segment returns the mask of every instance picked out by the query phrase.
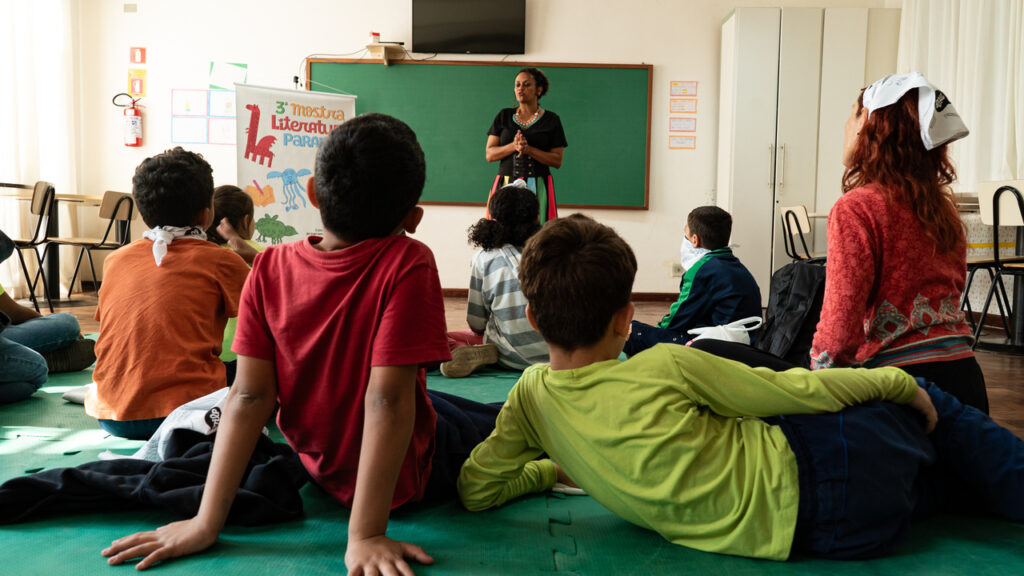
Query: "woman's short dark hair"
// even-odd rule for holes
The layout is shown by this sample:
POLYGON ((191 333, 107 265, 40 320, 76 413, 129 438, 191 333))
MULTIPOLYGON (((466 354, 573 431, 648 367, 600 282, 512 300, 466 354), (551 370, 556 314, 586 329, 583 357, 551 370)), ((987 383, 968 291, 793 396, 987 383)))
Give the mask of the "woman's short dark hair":
POLYGON ((527 188, 510 185, 501 188, 490 198, 489 205, 490 219, 481 219, 468 229, 469 242, 485 250, 497 249, 506 244, 510 244, 521 250, 528 238, 541 228, 538 220, 539 210, 539 203, 535 194, 527 188))
POLYGON ((193 226, 203 209, 210 207, 214 187, 211 167, 200 154, 177 147, 144 160, 137 168, 133 177, 133 195, 140 214, 148 227, 165 226, 185 227, 193 226))
POLYGON ((536 85, 543 90, 538 95, 538 100, 549 92, 549 82, 544 72, 537 68, 533 67, 528 67, 520 70, 517 74, 527 73, 532 76, 536 85))
POLYGON ((339 125, 322 143, 316 160, 315 191, 324 227, 342 239, 351 242, 389 236, 416 205, 421 195, 425 180, 425 162, 423 152, 412 129, 398 118, 376 113, 359 115, 339 125))
POLYGON ((218 233, 217 228, 222 219, 226 218, 233 228, 237 231, 241 230, 245 216, 254 217, 254 203, 251 196, 237 186, 231 185, 223 185, 215 188, 213 197, 214 207, 214 221, 206 231, 207 239, 218 244, 224 244, 228 241, 218 233))
POLYGON ((542 336, 549 343, 570 351, 593 345, 603 338, 614 315, 630 302, 632 287, 637 267, 635 256, 629 245, 611 228, 580 214, 574 214, 568 217, 551 220, 527 241, 521 258, 519 276, 521 288, 542 336))

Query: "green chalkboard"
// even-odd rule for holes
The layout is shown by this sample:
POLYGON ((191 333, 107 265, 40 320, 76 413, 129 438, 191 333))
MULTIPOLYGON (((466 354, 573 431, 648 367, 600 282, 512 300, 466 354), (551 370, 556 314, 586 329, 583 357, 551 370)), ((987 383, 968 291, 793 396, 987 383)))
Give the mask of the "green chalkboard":
POLYGON ((550 93, 541 100, 542 106, 560 115, 568 143, 561 169, 553 170, 559 206, 646 209, 648 202, 651 83, 652 69, 649 65, 546 64, 399 60, 386 66, 380 61, 307 59, 307 85, 311 90, 356 94, 356 113, 381 112, 401 118, 414 129, 424 150, 427 164, 427 179, 422 201, 430 203, 484 204, 499 164, 486 162, 484 151, 488 130, 499 109, 517 105, 513 93, 514 78, 519 69, 531 65, 543 69, 550 81, 550 93))

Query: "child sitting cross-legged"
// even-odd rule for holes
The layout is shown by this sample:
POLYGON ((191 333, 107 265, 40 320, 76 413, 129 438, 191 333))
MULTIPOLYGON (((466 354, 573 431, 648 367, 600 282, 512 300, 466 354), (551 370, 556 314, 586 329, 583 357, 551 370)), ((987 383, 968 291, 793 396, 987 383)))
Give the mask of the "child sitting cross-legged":
POLYGON ((469 241, 481 249, 473 256, 467 311, 468 330, 448 332, 449 344, 452 348, 452 360, 441 364, 440 371, 447 377, 465 377, 482 365, 497 363, 506 368, 521 370, 535 363, 548 361, 547 345, 525 317, 526 300, 520 289, 518 273, 521 250, 527 239, 541 228, 538 219, 539 205, 536 195, 526 187, 523 180, 501 188, 489 199, 490 218, 481 219, 469 229, 469 241))
POLYGON ((947 502, 978 512, 999 514, 1018 522, 1024 520, 1024 442, 974 408, 966 406, 931 383, 916 380, 898 368, 775 371, 751 367, 684 346, 660 344, 623 362, 616 359, 628 334, 634 307, 629 300, 637 263, 629 245, 611 229, 585 217, 576 215, 551 221, 526 244, 519 272, 530 318, 549 344, 551 363, 530 366, 509 394, 492 435, 474 450, 462 469, 458 487, 463 504, 472 511, 498 506, 518 496, 547 489, 570 478, 610 511, 675 543, 705 551, 779 560, 796 553, 838 559, 864 558, 883 554, 906 535, 911 518, 947 502))
POLYGON ((691 211, 687 217, 681 249, 681 264, 685 270, 680 283, 680 293, 677 300, 656 327, 634 321, 624 351, 629 357, 661 342, 685 344, 694 337, 687 332, 695 328, 724 325, 751 317, 760 318, 762 314, 760 290, 752 275, 732 252, 728 245, 732 226, 732 216, 718 206, 702 206, 691 211))
MULTIPOLYGON (((18 401, 29 397, 47 381, 49 373, 77 371, 87 368, 96 359, 93 350, 94 343, 81 336, 78 320, 72 314, 60 313, 42 316, 34 310, 20 305, 11 298, 0 284, 0 404, 18 401)), ((16 248, 13 241, 0 229, 0 263, 11 256, 16 248)))
POLYGON ((418 205, 426 173, 423 153, 412 130, 398 119, 379 114, 365 114, 342 123, 322 142, 308 192, 312 203, 319 208, 325 236, 269 247, 256 257, 244 291, 233 349, 238 355, 238 374, 225 403, 199 512, 194 518, 117 540, 103 552, 112 565, 142 557, 136 568, 205 549, 217 540, 263 425, 279 402, 277 425, 316 484, 351 510, 345 560, 351 574, 410 574, 405 556, 427 564, 433 561, 421 547, 386 538, 390 509, 426 498, 453 496, 459 468, 471 449, 492 431, 498 408, 427 390, 424 365, 448 360, 444 306, 437 269, 430 248, 406 235, 415 231, 424 213, 418 205))
POLYGON ((141 238, 115 251, 106 258, 96 314, 101 326, 95 349, 97 360, 93 375, 96 386, 85 395, 85 412, 98 419, 99 427, 116 436, 147 440, 168 414, 181 405, 227 386, 225 367, 219 356, 227 319, 237 315, 240 294, 249 268, 239 256, 208 241, 204 231, 213 220, 213 180, 211 167, 200 155, 178 147, 147 159, 138 166, 133 178, 133 196, 144 222, 150 227, 141 238))

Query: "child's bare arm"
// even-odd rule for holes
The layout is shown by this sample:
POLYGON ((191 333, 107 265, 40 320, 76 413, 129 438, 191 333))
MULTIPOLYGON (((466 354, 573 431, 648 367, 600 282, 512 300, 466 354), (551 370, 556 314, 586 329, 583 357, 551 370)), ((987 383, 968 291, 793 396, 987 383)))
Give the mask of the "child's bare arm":
POLYGON ((241 237, 230 223, 227 218, 223 218, 217 228, 217 232, 225 239, 232 250, 242 257, 245 262, 251 266, 258 252, 241 237))
POLYGON ((240 355, 238 359, 238 375, 228 397, 218 431, 206 484, 199 510, 194 518, 169 524, 154 531, 137 533, 117 540, 102 552, 112 566, 142 556, 135 569, 143 570, 158 562, 202 551, 213 544, 224 524, 246 468, 262 429, 273 410, 276 400, 277 387, 274 362, 240 355))
POLYGON ((415 394, 417 365, 403 366, 372 367, 364 404, 364 420, 362 442, 352 512, 349 523, 348 545, 345 558, 350 575, 371 574, 400 574, 411 576, 412 572, 404 558, 410 557, 425 565, 434 562, 421 547, 392 540, 385 536, 395 486, 411 440, 415 415, 415 394))
POLYGON ((32 319, 42 317, 39 313, 32 309, 19 305, 5 292, 0 293, 0 312, 4 313, 11 319, 11 323, 15 325, 25 322, 32 319))

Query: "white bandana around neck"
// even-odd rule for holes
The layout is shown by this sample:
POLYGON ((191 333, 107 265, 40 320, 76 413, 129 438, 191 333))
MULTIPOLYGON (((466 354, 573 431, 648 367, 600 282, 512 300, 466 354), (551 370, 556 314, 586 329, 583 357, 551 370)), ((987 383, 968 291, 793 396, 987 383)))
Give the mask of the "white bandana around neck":
POLYGON ((905 74, 890 74, 872 84, 863 92, 863 105, 870 112, 894 104, 911 89, 918 88, 918 111, 922 140, 926 149, 931 150, 945 144, 962 138, 968 135, 969 131, 945 94, 935 88, 918 71, 905 74))
POLYGON ((175 240, 183 237, 200 239, 205 241, 207 238, 205 231, 195 226, 189 227, 157 226, 149 230, 144 231, 142 235, 145 238, 153 241, 153 253, 157 267, 161 265, 162 260, 167 253, 169 245, 175 240))

